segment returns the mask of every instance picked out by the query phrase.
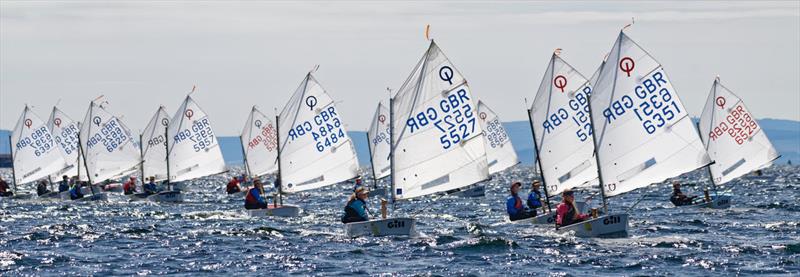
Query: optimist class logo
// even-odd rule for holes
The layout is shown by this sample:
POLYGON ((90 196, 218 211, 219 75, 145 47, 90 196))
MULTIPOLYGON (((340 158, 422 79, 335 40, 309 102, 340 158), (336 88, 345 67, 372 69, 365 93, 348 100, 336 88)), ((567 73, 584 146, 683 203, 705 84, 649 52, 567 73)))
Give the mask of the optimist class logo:
POLYGON ((625 57, 620 60, 619 66, 621 70, 627 74, 627 78, 631 76, 630 72, 631 73, 635 67, 635 63, 633 59, 629 57, 625 57))

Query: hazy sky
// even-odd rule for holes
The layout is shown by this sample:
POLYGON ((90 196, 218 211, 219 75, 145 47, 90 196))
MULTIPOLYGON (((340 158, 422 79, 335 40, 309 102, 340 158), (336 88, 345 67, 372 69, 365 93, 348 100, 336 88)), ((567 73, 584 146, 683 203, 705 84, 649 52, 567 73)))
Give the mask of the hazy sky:
POLYGON ((562 57, 589 78, 611 47, 621 27, 635 17, 636 23, 626 33, 662 62, 685 106, 698 117, 715 75, 720 75, 724 84, 743 98, 756 117, 800 120, 800 4, 796 1, 786 2, 630 3, 567 2, 563 3, 476 1, 463 3, 422 1, 416 2, 220 2, 208 1, 123 3, 46 1, 34 2, 0 1, 0 129, 12 129, 25 103, 34 106, 35 111, 45 120, 55 102, 75 120, 82 120, 90 100, 104 93, 111 112, 122 116, 127 125, 137 134, 161 104, 172 114, 195 83, 200 90, 192 96, 208 112, 218 135, 238 135, 253 103, 272 115, 272 110, 283 106, 309 69, 318 63, 321 67, 315 75, 335 100, 350 130, 365 130, 379 100, 387 100, 386 87, 398 88, 429 45, 422 34, 425 24, 432 24, 431 35, 469 81, 474 95, 483 99, 504 121, 526 120, 524 98, 531 102, 554 48, 563 48, 562 57))

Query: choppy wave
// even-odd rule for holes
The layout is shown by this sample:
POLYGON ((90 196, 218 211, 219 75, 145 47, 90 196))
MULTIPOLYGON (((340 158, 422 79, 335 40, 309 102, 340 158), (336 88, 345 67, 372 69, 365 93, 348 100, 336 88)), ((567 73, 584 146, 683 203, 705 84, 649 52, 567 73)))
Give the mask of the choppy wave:
MULTIPOLYGON (((759 274, 800 275, 800 183, 800 168, 783 166, 766 169, 765 174, 777 175, 774 183, 761 183, 744 179, 731 182, 725 189, 735 196, 733 208, 725 210, 676 209, 667 202, 669 185, 655 185, 609 200, 611 211, 625 211, 642 198, 632 210, 629 237, 608 239, 579 238, 556 232, 552 227, 508 223, 504 213, 507 185, 513 180, 527 181, 532 175, 529 168, 518 167, 496 176, 485 183, 487 196, 482 198, 432 197, 396 203, 395 215, 416 217, 419 235, 413 237, 345 238, 339 218, 350 185, 344 184, 286 197, 283 201, 303 206, 304 214, 297 218, 250 218, 242 209, 242 200, 223 194, 225 176, 210 177, 187 183, 187 204, 163 205, 145 202, 128 202, 124 196, 112 195, 107 203, 79 203, 0 199, 0 275, 128 275, 145 274, 224 275, 318 275, 381 274, 449 276, 454 275, 635 275, 740 275, 759 274)), ((702 180, 703 170, 684 176, 688 180, 702 180)), ((686 186, 685 191, 699 195, 701 186, 686 186)), ((581 198, 595 193, 590 190, 577 192, 581 198)), ((372 199, 372 210, 378 212, 377 200, 372 199)))

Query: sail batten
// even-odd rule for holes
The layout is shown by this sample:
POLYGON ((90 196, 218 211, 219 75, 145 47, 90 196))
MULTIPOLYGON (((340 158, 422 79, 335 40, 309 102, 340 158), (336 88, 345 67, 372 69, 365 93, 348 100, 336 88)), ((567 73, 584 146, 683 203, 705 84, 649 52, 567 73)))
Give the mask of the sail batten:
POLYGON ((478 120, 478 110, 467 81, 432 40, 430 46, 404 83, 394 96, 391 102, 393 115, 391 117, 392 140, 393 170, 392 174, 395 199, 407 199, 465 187, 487 179, 489 174, 488 163, 482 137, 483 130, 478 120))
POLYGON ((692 123, 688 112, 679 97, 662 65, 624 33, 620 32, 606 62, 602 67, 596 83, 594 83, 590 101, 597 155, 605 196, 613 196, 665 180, 712 163, 692 123))
POLYGON ((755 170, 770 166, 779 155, 755 118, 747 108, 741 98, 724 86, 717 78, 713 84, 702 113, 698 124, 701 138, 711 159, 716 162, 709 166, 712 179, 715 185, 721 185, 755 170))
POLYGON ((283 192, 292 193, 313 189, 334 184, 354 178, 358 176, 358 161, 355 153, 355 149, 333 100, 312 74, 308 73, 282 110, 278 120, 280 148, 279 154, 281 184, 283 192))

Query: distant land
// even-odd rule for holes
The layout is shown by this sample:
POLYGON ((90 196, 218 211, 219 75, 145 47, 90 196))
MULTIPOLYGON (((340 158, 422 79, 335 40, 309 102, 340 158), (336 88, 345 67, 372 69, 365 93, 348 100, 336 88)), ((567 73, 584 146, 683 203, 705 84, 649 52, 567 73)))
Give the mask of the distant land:
MULTIPOLYGON (((800 161, 800 122, 791 120, 771 119, 760 119, 759 123, 781 156, 776 163, 785 163, 790 160, 796 164, 800 161)), ((528 121, 513 121, 503 123, 522 164, 527 165, 534 164, 533 143, 528 121)), ((240 143, 238 137, 223 137, 219 138, 224 158, 228 165, 238 165, 243 163, 240 143)), ((369 166, 369 161, 367 141, 364 131, 349 131, 349 135, 353 140, 355 144, 359 161, 362 166, 369 166)), ((9 153, 9 140, 10 130, 0 130, 0 155, 9 153)))

